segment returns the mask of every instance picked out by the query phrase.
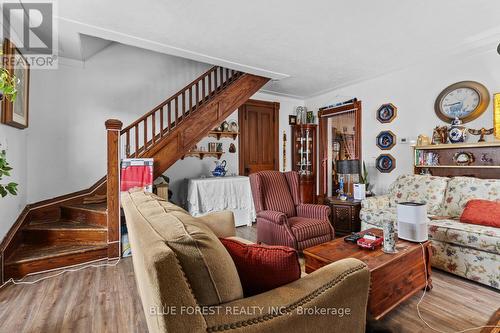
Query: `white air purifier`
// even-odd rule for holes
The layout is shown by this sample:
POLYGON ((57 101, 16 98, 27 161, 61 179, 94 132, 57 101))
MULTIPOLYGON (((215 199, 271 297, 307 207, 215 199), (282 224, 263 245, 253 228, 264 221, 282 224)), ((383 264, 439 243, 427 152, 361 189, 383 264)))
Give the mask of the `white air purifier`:
POLYGON ((428 226, 427 207, 425 203, 407 202, 397 203, 398 236, 398 238, 414 242, 423 242, 428 240, 428 226))

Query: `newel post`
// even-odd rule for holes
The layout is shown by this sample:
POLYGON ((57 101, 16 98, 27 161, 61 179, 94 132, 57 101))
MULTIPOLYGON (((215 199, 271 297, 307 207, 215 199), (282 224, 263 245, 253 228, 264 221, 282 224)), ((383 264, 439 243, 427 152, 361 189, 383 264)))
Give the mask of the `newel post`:
POLYGON ((107 131, 107 212, 108 258, 116 258, 120 257, 120 158, 120 132, 123 125, 121 121, 114 119, 110 119, 105 122, 105 126, 107 131))

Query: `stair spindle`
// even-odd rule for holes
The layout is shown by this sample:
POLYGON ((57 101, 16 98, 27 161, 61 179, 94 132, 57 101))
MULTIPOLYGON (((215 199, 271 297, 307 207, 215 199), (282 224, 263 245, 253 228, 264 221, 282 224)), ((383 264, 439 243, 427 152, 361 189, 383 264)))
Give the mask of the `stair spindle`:
POLYGON ((163 137, 164 131, 164 112, 163 105, 160 109, 160 138, 163 137))
POLYGON ((179 102, 178 100, 178 96, 176 96, 175 99, 175 121, 174 126, 177 127, 178 125, 178 106, 179 102))
POLYGON ((153 145, 156 141, 156 113, 155 111, 152 115, 152 143, 153 145))
POLYGON ((214 71, 214 85, 215 89, 213 90, 217 91, 218 89, 218 74, 217 67, 214 71))
POLYGON ((224 75, 223 77, 224 72, 222 67, 218 67, 219 71, 220 80, 221 82, 221 86, 220 84, 221 88, 225 85, 224 75))
POLYGON ((210 72, 210 74, 208 76, 208 95, 209 97, 212 93, 212 72, 210 72))
POLYGON ((202 82, 202 101, 204 101, 206 96, 206 91, 205 84, 206 86, 205 81, 205 77, 203 77, 202 82))
POLYGON ((126 142, 125 149, 126 157, 129 158, 130 156, 130 132, 128 129, 126 132, 126 142))
POLYGON ((168 125, 167 123, 168 128, 168 132, 172 131, 171 130, 171 104, 170 100, 167 104, 167 119, 168 125))
POLYGON ((185 117, 186 109, 186 98, 185 91, 183 91, 182 94, 182 119, 186 118, 185 117))
POLYGON ((192 88, 194 87, 190 87, 189 90, 189 112, 191 113, 193 109, 192 93, 192 88))
POLYGON ((196 104, 196 109, 198 109, 199 105, 199 82, 196 82, 196 90, 195 94, 196 104))
POLYGON ((144 128, 143 133, 144 139, 143 150, 143 154, 146 150, 147 146, 147 127, 148 129, 147 122, 147 118, 145 118, 143 122, 143 126, 144 128))
POLYGON ((138 157, 139 145, 139 137, 138 124, 136 124, 134 128, 135 130, 135 148, 134 157, 136 158, 138 157))

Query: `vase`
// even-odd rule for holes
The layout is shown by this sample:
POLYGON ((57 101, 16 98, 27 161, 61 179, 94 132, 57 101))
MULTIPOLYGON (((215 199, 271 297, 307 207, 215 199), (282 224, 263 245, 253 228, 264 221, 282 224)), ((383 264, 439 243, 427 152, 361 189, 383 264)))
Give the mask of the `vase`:
POLYGON ((383 252, 388 253, 395 253, 398 251, 396 250, 397 234, 395 228, 395 223, 392 221, 385 221, 383 224, 383 249, 382 247, 383 252))

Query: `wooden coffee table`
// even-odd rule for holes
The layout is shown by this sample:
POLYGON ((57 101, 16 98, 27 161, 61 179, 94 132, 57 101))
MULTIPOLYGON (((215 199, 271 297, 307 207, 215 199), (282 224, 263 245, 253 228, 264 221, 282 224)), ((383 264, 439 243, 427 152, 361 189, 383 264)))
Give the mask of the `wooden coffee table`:
MULTIPOLYGON (((306 273, 310 273, 324 266, 336 261, 347 258, 356 258, 366 263, 371 273, 371 285, 368 305, 368 309, 372 317, 378 320, 389 312, 402 302, 426 287, 426 267, 427 271, 428 289, 432 289, 430 258, 432 254, 431 246, 429 241, 423 243, 424 251, 419 243, 415 243, 402 240, 398 240, 396 247, 399 253, 391 254, 384 253, 380 247, 374 250, 363 249, 352 243, 345 242, 343 238, 339 238, 332 241, 308 248, 303 251, 305 262, 306 273)), ((369 232, 382 237, 382 231, 378 229, 369 229, 363 232, 369 232)))

